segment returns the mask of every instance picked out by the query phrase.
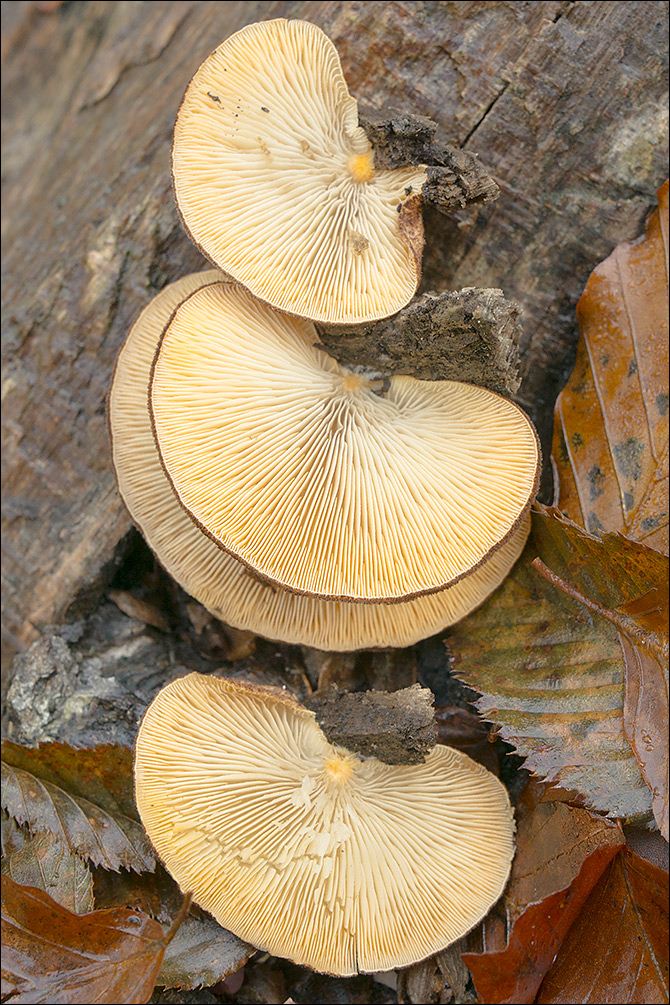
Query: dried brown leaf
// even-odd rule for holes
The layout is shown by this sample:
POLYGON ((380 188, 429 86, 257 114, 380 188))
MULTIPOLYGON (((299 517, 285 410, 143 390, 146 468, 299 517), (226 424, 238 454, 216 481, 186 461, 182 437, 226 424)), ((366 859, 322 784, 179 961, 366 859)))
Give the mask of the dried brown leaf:
POLYGON ((668 840, 668 614, 668 560, 666 556, 617 534, 602 534, 601 539, 594 538, 556 512, 541 507, 535 528, 548 564, 536 559, 535 565, 554 585, 613 625, 622 651, 625 669, 625 691, 623 715, 624 734, 634 752, 643 775, 652 792, 652 805, 656 821, 664 837, 668 840))
POLYGON ((490 1005, 498 1003, 532 1003, 543 979, 570 927, 605 868, 624 843, 621 827, 584 810, 561 803, 535 803, 532 799, 519 807, 517 853, 503 903, 508 933, 506 946, 479 954, 465 953, 462 958, 469 968, 480 997, 490 1005))
POLYGON ((150 916, 162 923, 167 923, 178 911, 183 899, 181 892, 177 884, 161 865, 158 863, 154 872, 144 872, 140 874, 123 870, 121 873, 114 873, 102 868, 93 869, 93 883, 95 907, 99 910, 122 907, 134 909, 150 916))
POLYGON ((614 858, 594 889, 580 915, 570 930, 551 969, 543 982, 536 1000, 539 1005, 580 1002, 584 1005, 618 1005, 621 1001, 637 1005, 668 1002, 668 872, 642 859, 626 848, 614 858))
POLYGON ((199 911, 197 916, 186 918, 165 953, 164 959, 156 979, 157 984, 166 988, 192 989, 216 984, 230 974, 238 971, 257 950, 223 928, 209 915, 199 911))
POLYGON ((47 893, 60 905, 77 914, 84 914, 93 910, 94 906, 92 875, 84 862, 76 855, 67 850, 65 846, 48 834, 43 834, 29 841, 2 862, 2 872, 21 885, 35 887, 47 893))
POLYGON ((110 590, 107 597, 115 603, 122 612, 132 618, 167 633, 170 627, 166 619, 157 606, 144 599, 138 598, 128 591, 120 590, 110 590))
POLYGON ((123 909, 93 912, 85 915, 75 915, 59 905, 41 890, 17 884, 7 876, 2 876, 2 924, 3 950, 2 995, 11 994, 15 1005, 29 1005, 47 1001, 53 1005, 64 1003, 144 1003, 149 1001, 165 950, 188 907, 188 899, 170 932, 166 936, 157 921, 143 915, 123 909))
POLYGON ((7 742, 3 744, 2 777, 2 806, 17 821, 28 826, 33 835, 46 832, 61 841, 67 850, 111 870, 125 868, 137 871, 152 870, 155 866, 155 857, 141 824, 120 810, 130 808, 135 816, 134 803, 128 799, 124 781, 108 773, 110 752, 116 748, 98 748, 82 751, 64 744, 46 744, 38 748, 23 748, 7 742), (29 763, 32 771, 20 766, 29 763), (100 764, 95 758, 100 753, 100 764))
POLYGON ((35 747, 26 747, 5 740, 2 745, 2 760, 6 763, 29 772, 64 789, 72 795, 85 797, 110 813, 120 813, 133 819, 139 820, 134 798, 132 750, 119 744, 107 744, 89 748, 74 747, 66 743, 52 742, 42 743, 35 747))
POLYGON ((622 244, 593 271, 577 309, 581 333, 574 373, 556 403, 553 455, 556 478, 555 504, 572 519, 592 532, 616 531, 668 554, 668 315, 667 311, 668 182, 658 192, 659 208, 652 216, 642 239, 622 244))
MULTIPOLYGON (((545 533, 543 521, 552 521, 571 561, 584 564, 579 548, 574 551, 565 535, 566 521, 534 514, 532 539, 509 577, 494 596, 464 622, 451 629, 446 641, 455 675, 482 695, 475 705, 485 717, 499 725, 499 736, 526 758, 525 767, 568 791, 580 793, 587 806, 609 815, 642 825, 651 820, 651 794, 623 730, 625 664, 615 625, 565 595, 541 578, 530 563, 539 554, 551 568, 573 574, 578 566, 559 563, 555 539, 545 533)), ((644 593, 652 581, 644 582, 640 571, 637 575, 640 593, 644 593)))

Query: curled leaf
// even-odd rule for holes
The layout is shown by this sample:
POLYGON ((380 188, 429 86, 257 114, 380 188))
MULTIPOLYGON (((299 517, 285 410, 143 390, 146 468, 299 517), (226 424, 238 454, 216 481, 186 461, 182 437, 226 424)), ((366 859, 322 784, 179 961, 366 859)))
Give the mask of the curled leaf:
POLYGON ((537 999, 538 1005, 555 1005, 579 1002, 585 1005, 615 1005, 623 1001, 636 1005, 668 1002, 668 872, 642 859, 626 848, 615 857, 595 887, 581 913, 570 930, 549 973, 543 982, 537 999))
POLYGON ((155 865, 155 857, 141 824, 120 809, 130 809, 134 816, 134 803, 129 803, 123 786, 115 791, 105 783, 105 774, 95 772, 97 750, 102 751, 101 764, 105 764, 106 748, 83 751, 61 744, 46 744, 39 748, 22 748, 7 742, 3 744, 2 775, 2 806, 18 823, 27 824, 32 834, 48 833, 61 842, 67 850, 111 870, 117 870, 121 867, 137 871, 152 870, 155 865), (19 764, 30 764, 31 770, 27 770, 19 764), (56 756, 57 767, 52 763, 56 756))
POLYGON ((147 1003, 152 994, 165 950, 189 906, 188 898, 170 931, 165 936, 160 925, 149 917, 129 910, 119 909, 76 915, 57 904, 44 892, 32 887, 18 885, 7 876, 2 876, 2 924, 3 950, 2 995, 10 994, 15 1005, 34 1005, 47 1001, 53 1005, 76 1003, 147 1003))
POLYGON ((658 192, 659 206, 650 219, 643 239, 622 244, 593 271, 577 309, 581 334, 574 373, 556 402, 553 456, 556 481, 555 504, 572 519, 593 533, 603 530, 618 531, 657 550, 668 553, 668 277, 668 181, 658 192))
POLYGON ((503 947, 479 954, 465 953, 462 958, 471 971, 476 988, 482 1000, 493 1005, 497 1003, 532 1003, 543 979, 569 929, 605 868, 624 843, 621 827, 581 809, 558 803, 541 803, 530 807, 520 807, 516 858, 503 903, 507 926, 507 944, 503 947))

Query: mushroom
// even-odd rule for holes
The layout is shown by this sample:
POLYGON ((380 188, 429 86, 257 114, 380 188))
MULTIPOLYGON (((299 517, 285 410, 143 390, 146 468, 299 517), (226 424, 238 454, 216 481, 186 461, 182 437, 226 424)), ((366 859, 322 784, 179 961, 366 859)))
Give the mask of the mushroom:
POLYGON ((200 67, 185 92, 175 125, 172 166, 176 199, 185 228, 199 249, 214 263, 264 301, 287 312, 331 323, 367 321, 391 315, 408 303, 418 287, 423 236, 419 194, 426 177, 422 168, 375 170, 373 149, 358 121, 357 103, 348 92, 335 46, 317 26, 306 21, 277 19, 246 26, 223 42, 200 67))
POLYGON ((540 452, 533 425, 516 405, 486 389, 452 381, 424 381, 398 375, 387 380, 340 366, 316 345, 316 331, 310 322, 276 312, 235 284, 218 284, 197 290, 176 309, 163 334, 153 366, 150 406, 159 455, 176 494, 193 519, 216 543, 272 585, 324 599, 379 603, 407 600, 446 588, 477 568, 518 529, 535 493, 540 452))
POLYGON ((225 623, 275 640, 333 651, 409 646, 459 620, 480 604, 500 584, 520 554, 529 531, 529 516, 494 554, 472 574, 446 590, 397 605, 344 603, 297 595, 268 585, 249 573, 246 567, 219 548, 189 517, 176 499, 159 459, 151 428, 147 398, 151 366, 161 333, 176 307, 193 291, 223 279, 216 269, 184 277, 166 288, 153 299, 134 324, 117 359, 108 405, 113 463, 119 489, 131 516, 163 566, 185 590, 225 623))
POLYGON ((459 751, 437 745, 420 765, 388 765, 330 745, 310 712, 283 693, 192 673, 165 686, 148 708, 139 730, 135 755, 136 800, 142 821, 160 857, 179 885, 226 928, 258 948, 322 972, 343 976, 409 966, 446 947, 473 928, 501 895, 507 880, 514 849, 514 821, 506 789, 491 773, 459 751))

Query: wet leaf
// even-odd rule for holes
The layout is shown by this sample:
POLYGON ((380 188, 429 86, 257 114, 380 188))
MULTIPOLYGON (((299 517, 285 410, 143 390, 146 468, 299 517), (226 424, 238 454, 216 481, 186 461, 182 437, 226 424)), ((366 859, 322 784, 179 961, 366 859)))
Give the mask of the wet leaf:
POLYGON ((615 857, 592 892, 580 915, 570 930, 551 969, 542 984, 537 1000, 540 1005, 581 1002, 585 1005, 626 1002, 632 1005, 668 1002, 668 872, 642 859, 626 848, 615 857))
POLYGON ((617 530, 664 553, 668 553, 668 322, 667 318, 668 182, 659 191, 659 208, 650 219, 643 239, 619 245, 592 273, 577 309, 581 333, 574 373, 556 403, 553 455, 557 486, 555 504, 572 519, 592 532, 617 530))
POLYGON ((119 874, 100 868, 93 869, 93 884, 95 905, 96 909, 107 909, 121 907, 128 907, 148 915, 163 923, 167 923, 178 911, 183 899, 180 889, 173 879, 161 865, 157 864, 155 871, 139 873, 123 871, 119 874))
POLYGON ((632 747, 643 775, 652 792, 652 805, 656 821, 664 837, 668 840, 668 649, 668 557, 617 534, 602 534, 600 539, 593 538, 555 512, 541 508, 536 524, 539 542, 547 561, 534 563, 555 586, 615 626, 625 665, 625 688, 623 718, 624 735, 632 747))
POLYGON ((480 954, 466 953, 462 958, 469 968, 480 997, 490 1005, 497 1003, 532 1003, 541 983, 569 929, 605 868, 624 843, 621 827, 582 809, 561 803, 535 803, 521 804, 518 813, 517 853, 502 904, 506 916, 507 946, 480 954))
POLYGON ((88 748, 78 748, 66 743, 50 742, 40 744, 36 747, 26 747, 5 740, 2 745, 2 760, 6 763, 29 772, 64 789, 72 795, 87 798, 110 813, 120 813, 133 819, 139 820, 134 798, 132 750, 119 744, 109 744, 88 748))
POLYGON ((21 847, 30 838, 26 829, 21 827, 4 809, 0 809, 0 821, 1 853, 3 858, 10 855, 21 847))
POLYGON ((211 916, 199 911, 198 916, 186 918, 165 953, 163 963, 156 979, 157 984, 166 988, 180 988, 188 990, 205 986, 212 986, 241 968, 257 950, 220 926, 211 916))
POLYGON ((2 876, 3 994, 12 994, 12 1002, 19 1005, 49 1001, 53 1005, 64 1003, 146 1003, 151 996, 166 947, 182 918, 181 914, 167 936, 156 921, 138 913, 122 909, 76 915, 57 904, 43 891, 14 883, 8 876, 2 876))
POLYGON ((46 744, 38 748, 23 748, 7 742, 3 744, 2 779, 2 807, 21 824, 27 824, 33 835, 46 832, 61 841, 67 850, 111 870, 125 868, 137 871, 152 870, 155 865, 155 857, 141 824, 121 810, 130 808, 135 816, 134 803, 129 801, 125 785, 116 775, 109 776, 111 747, 80 750, 64 744, 46 744), (22 765, 29 765, 31 770, 26 770, 22 765), (100 753, 100 764, 95 758, 100 753))
MULTIPOLYGON (((482 695, 475 705, 485 717, 499 725, 499 736, 526 758, 524 767, 566 790, 579 793, 587 806, 614 817, 644 825, 652 816, 651 795, 633 751, 624 734, 623 721, 625 664, 615 625, 550 585, 530 565, 538 554, 551 567, 574 574, 580 562, 587 565, 571 547, 563 524, 553 516, 534 514, 531 541, 507 580, 482 608, 448 633, 447 646, 455 675, 482 695), (556 541, 544 531, 547 519, 563 543, 573 565, 559 565, 556 541)), ((653 580, 645 580, 640 569, 636 575, 640 593, 645 593, 653 580)))
POLYGON ((110 590, 107 597, 115 603, 122 612, 134 619, 165 632, 169 632, 169 625, 166 619, 157 606, 144 599, 133 596, 129 591, 117 590, 110 590))
POLYGON ((35 887, 49 894, 58 904, 77 914, 84 914, 94 909, 92 876, 85 863, 77 856, 68 851, 62 843, 53 839, 50 834, 43 834, 25 843, 2 863, 2 872, 21 885, 35 887))

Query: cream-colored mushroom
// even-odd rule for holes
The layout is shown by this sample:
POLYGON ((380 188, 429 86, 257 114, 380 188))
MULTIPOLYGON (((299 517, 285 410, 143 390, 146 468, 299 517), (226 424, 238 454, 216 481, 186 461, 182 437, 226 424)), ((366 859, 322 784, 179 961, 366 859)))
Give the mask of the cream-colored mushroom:
POLYGON ((247 568, 222 550, 197 527, 177 501, 160 463, 151 428, 147 399, 150 371, 159 338, 174 309, 194 290, 221 280, 220 274, 214 270, 187 276, 168 286, 148 305, 132 328, 117 360, 108 406, 113 460, 119 489, 132 518, 165 568, 187 592, 227 624, 276 640, 333 651, 408 646, 455 623, 480 604, 500 584, 522 550, 529 530, 528 515, 506 542, 473 573, 446 590, 395 605, 374 605, 322 600, 271 587, 250 574, 247 568))
POLYGON ((313 324, 272 310, 232 283, 200 288, 178 307, 164 331, 154 365, 150 397, 157 447, 176 494, 193 519, 213 540, 269 583, 324 599, 391 603, 444 589, 479 567, 519 526, 534 494, 540 457, 533 425, 516 405, 482 388, 454 382, 392 377, 387 382, 341 367, 317 346, 313 324))
POLYGON ((357 103, 348 92, 335 46, 316 25, 300 20, 279 19, 248 25, 222 43, 197 71, 186 92, 176 121, 172 160, 176 199, 186 230, 208 258, 260 298, 286 312, 333 323, 357 322, 389 316, 408 303, 418 286, 423 235, 418 194, 425 179, 423 169, 375 170, 372 147, 358 123, 357 103))
POLYGON ((492 774, 460 752, 440 745, 432 749, 424 764, 400 766, 364 759, 327 743, 311 712, 279 693, 193 673, 166 686, 151 704, 140 727, 135 754, 136 798, 142 821, 161 859, 181 887, 226 928, 258 948, 320 971, 344 976, 408 966, 448 946, 476 925, 500 896, 507 880, 514 849, 512 812, 505 788, 492 774))

